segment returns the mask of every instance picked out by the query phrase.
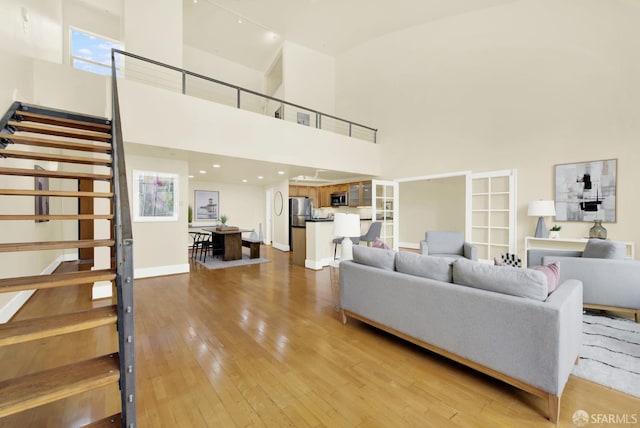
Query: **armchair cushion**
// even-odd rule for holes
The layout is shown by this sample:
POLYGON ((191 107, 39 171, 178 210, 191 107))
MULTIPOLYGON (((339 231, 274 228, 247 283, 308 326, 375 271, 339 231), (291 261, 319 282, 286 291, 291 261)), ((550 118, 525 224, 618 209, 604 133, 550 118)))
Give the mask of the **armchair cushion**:
POLYGON ((615 241, 596 239, 589 239, 582 254, 582 257, 587 258, 621 259, 623 259, 626 255, 626 247, 624 243, 615 241))
POLYGON ((430 254, 442 254, 463 255, 464 237, 461 232, 453 231, 434 231, 425 233, 425 240, 430 254))

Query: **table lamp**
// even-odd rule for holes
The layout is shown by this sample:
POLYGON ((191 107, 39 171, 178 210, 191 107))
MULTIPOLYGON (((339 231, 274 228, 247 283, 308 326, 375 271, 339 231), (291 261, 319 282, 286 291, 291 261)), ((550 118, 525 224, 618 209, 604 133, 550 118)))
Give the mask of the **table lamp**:
POLYGON ((548 232, 543 217, 548 216, 555 216, 555 205, 553 200, 539 200, 530 202, 528 206, 528 216, 538 217, 538 220, 535 235, 536 238, 548 238, 548 232))
POLYGON ((358 214, 336 213, 334 216, 334 224, 333 235, 336 237, 341 237, 345 238, 341 242, 341 255, 340 260, 349 260, 353 259, 352 242, 349 237, 360 237, 360 217, 358 214))

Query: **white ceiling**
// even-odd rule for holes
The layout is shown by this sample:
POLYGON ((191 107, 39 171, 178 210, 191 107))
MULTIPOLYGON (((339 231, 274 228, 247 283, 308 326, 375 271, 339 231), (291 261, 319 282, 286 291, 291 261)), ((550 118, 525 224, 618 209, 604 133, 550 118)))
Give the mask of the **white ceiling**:
POLYGON ((239 184, 271 186, 279 183, 288 178, 293 183, 309 185, 324 185, 330 183, 372 178, 360 176, 356 177, 351 173, 280 164, 254 160, 178 150, 132 143, 127 143, 126 148, 127 154, 180 160, 189 162, 189 175, 193 176, 192 180, 199 181, 212 181, 233 184, 239 184), (213 167, 214 163, 220 167, 213 167), (279 174, 280 170, 284 174, 279 174))
POLYGON ((517 0, 294 0, 194 0, 183 0, 184 26, 184 42, 193 46, 260 71, 266 71, 285 39, 335 57, 364 42, 401 29, 448 17, 512 2, 517 0), (278 37, 274 39, 270 32, 278 33, 278 37))

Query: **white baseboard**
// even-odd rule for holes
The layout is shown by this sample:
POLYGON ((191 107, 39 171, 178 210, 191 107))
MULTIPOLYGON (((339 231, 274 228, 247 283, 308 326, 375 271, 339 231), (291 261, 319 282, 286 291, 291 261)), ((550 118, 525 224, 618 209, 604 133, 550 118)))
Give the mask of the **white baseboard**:
MULTIPOLYGON (((0 323, 6 323, 14 316, 36 291, 35 289, 31 290, 24 290, 16 293, 12 299, 0 309, 0 323)), ((77 254, 63 254, 52 261, 41 273, 43 275, 47 275, 53 273, 62 262, 77 260, 77 254)))
POLYGON ((274 242, 272 243, 272 247, 279 250, 288 252, 290 249, 289 245, 285 245, 274 242))
POLYGON ((190 271, 190 266, 187 262, 186 264, 170 265, 145 268, 134 269, 134 278, 136 279, 152 277, 168 275, 187 273, 190 271))
POLYGON ((316 270, 320 270, 327 266, 330 266, 333 259, 331 258, 324 258, 319 261, 309 260, 310 259, 305 259, 305 267, 311 269, 316 270))

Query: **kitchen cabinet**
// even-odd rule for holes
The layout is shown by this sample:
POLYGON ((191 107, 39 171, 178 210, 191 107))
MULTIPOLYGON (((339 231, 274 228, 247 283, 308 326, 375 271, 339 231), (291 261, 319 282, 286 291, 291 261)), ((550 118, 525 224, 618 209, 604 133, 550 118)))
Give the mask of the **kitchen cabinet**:
POLYGON ((293 185, 289 185, 289 197, 307 197, 313 200, 313 207, 318 207, 320 202, 318 199, 318 188, 313 186, 293 185))

